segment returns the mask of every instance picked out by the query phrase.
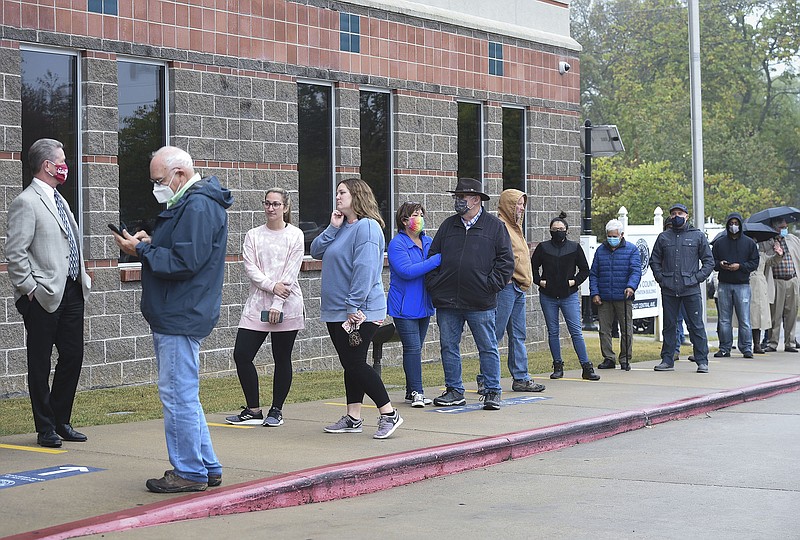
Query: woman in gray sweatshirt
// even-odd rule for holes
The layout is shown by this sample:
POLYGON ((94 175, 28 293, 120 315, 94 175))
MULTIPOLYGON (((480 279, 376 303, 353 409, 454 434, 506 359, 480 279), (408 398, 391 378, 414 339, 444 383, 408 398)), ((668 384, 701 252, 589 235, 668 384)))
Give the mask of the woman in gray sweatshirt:
POLYGON ((373 437, 379 439, 388 438, 404 421, 393 407, 381 378, 367 362, 367 352, 371 341, 386 315, 386 301, 383 288, 382 275, 385 242, 382 230, 384 224, 371 188, 362 180, 353 178, 339 182, 336 191, 336 208, 332 214, 330 226, 311 243, 311 256, 322 261, 321 308, 321 320, 327 324, 328 331, 344 370, 344 379, 347 401, 347 414, 335 423, 324 428, 329 433, 362 433, 361 409, 364 395, 368 395, 379 409, 378 429, 373 437))

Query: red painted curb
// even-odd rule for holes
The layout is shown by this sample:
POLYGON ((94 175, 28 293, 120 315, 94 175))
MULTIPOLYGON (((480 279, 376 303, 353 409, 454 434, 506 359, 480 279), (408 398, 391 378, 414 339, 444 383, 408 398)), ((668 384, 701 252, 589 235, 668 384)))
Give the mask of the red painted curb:
POLYGON ((768 398, 779 394, 800 390, 799 376, 681 400, 639 410, 618 412, 593 418, 444 445, 312 468, 151 504, 7 537, 6 540, 51 539, 64 539, 168 523, 176 521, 285 507, 357 496, 430 478, 487 466, 510 460, 597 440, 651 425, 684 418, 741 403, 768 398))

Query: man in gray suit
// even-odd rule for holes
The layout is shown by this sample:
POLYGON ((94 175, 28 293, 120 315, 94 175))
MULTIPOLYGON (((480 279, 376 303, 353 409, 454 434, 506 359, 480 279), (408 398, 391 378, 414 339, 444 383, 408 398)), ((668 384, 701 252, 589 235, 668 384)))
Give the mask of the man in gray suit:
POLYGON ((33 143, 29 151, 29 164, 34 177, 30 185, 12 201, 8 214, 7 239, 5 249, 8 271, 13 288, 16 308, 22 315, 27 333, 28 384, 38 444, 45 447, 60 447, 63 441, 85 442, 88 437, 72 429, 70 417, 83 360, 84 342, 84 305, 89 296, 91 281, 86 272, 81 254, 80 231, 67 203, 55 188, 66 181, 68 172, 62 143, 53 139, 41 139, 33 143), (53 346, 58 350, 58 357, 51 389, 49 384, 53 346))

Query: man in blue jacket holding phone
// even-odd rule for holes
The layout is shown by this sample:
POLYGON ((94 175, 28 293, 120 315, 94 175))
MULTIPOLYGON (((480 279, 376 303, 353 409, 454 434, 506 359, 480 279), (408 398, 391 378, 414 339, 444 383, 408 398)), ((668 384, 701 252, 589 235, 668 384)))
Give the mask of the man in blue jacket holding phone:
POLYGON ((162 478, 148 480, 145 485, 151 492, 166 493, 199 491, 221 484, 222 468, 214 452, 199 395, 199 351, 202 340, 209 335, 219 319, 224 273, 228 227, 227 209, 233 201, 230 191, 221 187, 216 177, 203 178, 194 171, 192 158, 186 151, 173 147, 163 147, 154 153, 150 165, 150 178, 155 198, 167 208, 158 215, 152 238, 142 230, 132 236, 126 231, 114 238, 124 253, 137 256, 142 262, 142 288, 141 311, 151 327, 158 369, 158 388, 163 407, 167 449, 173 469, 166 471, 162 478))

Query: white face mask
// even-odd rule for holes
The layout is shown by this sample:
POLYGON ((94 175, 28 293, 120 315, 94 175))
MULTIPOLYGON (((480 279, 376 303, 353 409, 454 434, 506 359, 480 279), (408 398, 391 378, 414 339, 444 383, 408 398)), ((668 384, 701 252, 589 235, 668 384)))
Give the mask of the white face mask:
POLYGON ((156 199, 158 203, 163 204, 167 203, 176 193, 170 188, 171 183, 175 176, 174 172, 170 180, 167 184, 159 183, 153 185, 153 194, 156 199))
POLYGON ((153 185, 153 194, 156 199, 158 203, 163 204, 168 202, 174 195, 173 191, 168 185, 158 184, 153 185))

